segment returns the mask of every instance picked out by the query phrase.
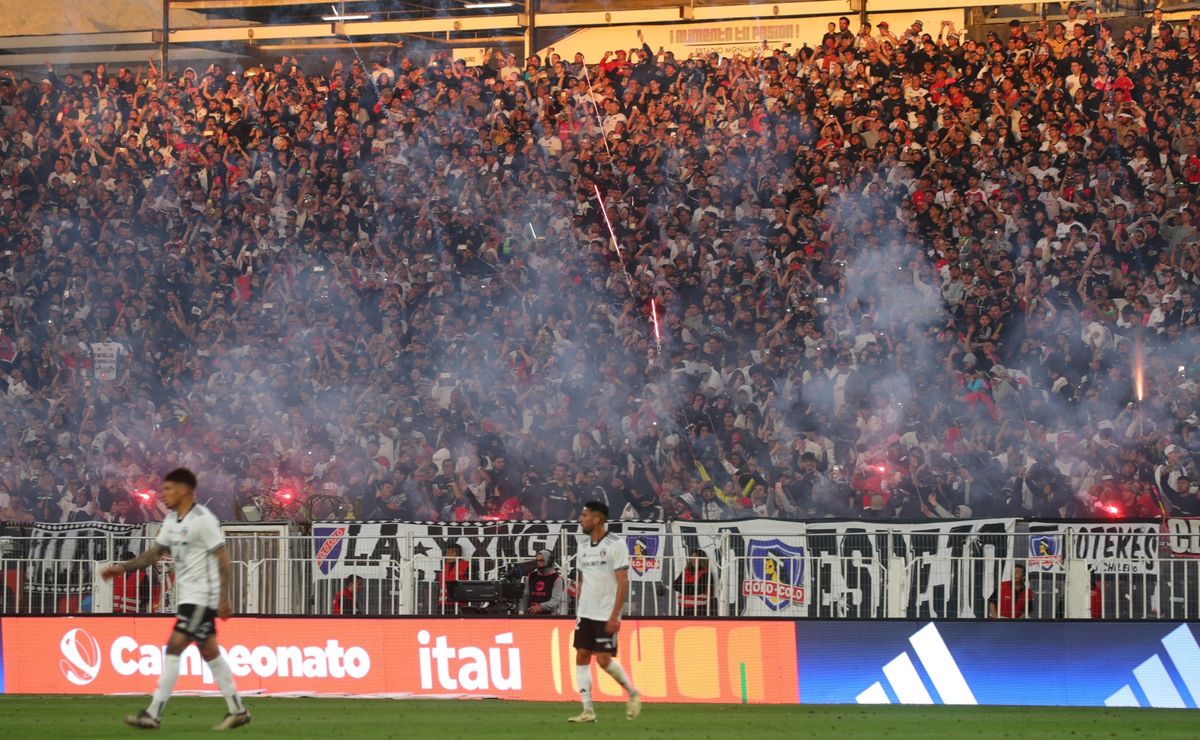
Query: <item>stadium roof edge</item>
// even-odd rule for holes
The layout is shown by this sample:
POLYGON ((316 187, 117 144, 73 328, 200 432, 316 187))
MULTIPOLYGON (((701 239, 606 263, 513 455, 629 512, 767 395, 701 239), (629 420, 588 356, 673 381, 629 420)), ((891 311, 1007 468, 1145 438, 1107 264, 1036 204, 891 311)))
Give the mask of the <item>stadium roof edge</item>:
MULTIPOLYGON (((811 0, 763 5, 749 3, 689 6, 682 0, 641 4, 637 7, 590 10, 554 10, 538 13, 532 18, 524 12, 489 14, 443 11, 423 17, 345 22, 263 23, 244 22, 204 27, 172 29, 168 40, 174 54, 191 45, 209 53, 230 56, 259 54, 254 46, 264 41, 297 41, 307 39, 332 38, 347 41, 441 33, 448 44, 465 34, 479 34, 481 45, 488 44, 486 34, 509 36, 515 33, 528 34, 533 24, 542 29, 648 25, 657 24, 807 17, 850 14, 846 0, 811 0), (204 49, 204 45, 234 45, 229 47, 204 49)), ((162 39, 160 29, 133 29, 113 32, 0 37, 0 67, 32 66, 57 59, 64 62, 91 61, 135 61, 155 52, 162 39), (3 50, 19 53, 4 55, 3 50)), ((1014 0, 869 0, 868 9, 873 13, 932 10, 1022 4, 1014 0)), ((300 5, 300 0, 184 0, 172 3, 172 8, 192 9, 204 4, 300 5)), ((368 0, 349 0, 346 13, 368 0)))

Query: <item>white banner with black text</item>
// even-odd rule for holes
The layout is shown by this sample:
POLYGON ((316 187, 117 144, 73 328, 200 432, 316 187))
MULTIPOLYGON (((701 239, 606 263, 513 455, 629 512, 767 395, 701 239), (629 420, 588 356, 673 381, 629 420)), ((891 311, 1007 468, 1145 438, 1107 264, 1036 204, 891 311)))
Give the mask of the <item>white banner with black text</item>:
POLYGON ((76 523, 36 523, 29 526, 28 568, 25 574, 26 587, 29 594, 72 594, 85 593, 91 590, 94 563, 122 559, 134 554, 130 548, 141 548, 140 537, 144 524, 113 524, 98 522, 80 522, 76 523))
MULTIPOLYGON (((475 580, 497 580, 509 575, 513 566, 532 563, 541 549, 550 550, 559 565, 569 565, 582 534, 577 523, 557 521, 513 521, 451 524, 411 522, 334 522, 313 524, 314 573, 318 579, 339 578, 355 575, 365 578, 384 579, 390 577, 388 564, 402 561, 410 540, 417 580, 430 580, 442 569, 444 557, 452 545, 456 545, 470 565, 470 579, 475 580)), ((609 530, 625 537, 631 560, 630 574, 633 581, 662 581, 666 548, 666 523, 622 521, 609 523, 609 530)))

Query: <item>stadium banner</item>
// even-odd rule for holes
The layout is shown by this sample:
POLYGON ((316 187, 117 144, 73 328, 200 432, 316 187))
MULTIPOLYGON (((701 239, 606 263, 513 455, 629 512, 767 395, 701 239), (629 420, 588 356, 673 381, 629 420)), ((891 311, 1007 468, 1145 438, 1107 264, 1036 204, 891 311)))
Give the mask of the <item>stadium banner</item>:
POLYGON ((725 571, 729 576, 720 580, 726 591, 717 595, 727 603, 738 605, 743 616, 804 616, 808 614, 809 573, 805 539, 806 525, 801 522, 766 519, 747 519, 734 521, 718 521, 672 522, 670 526, 675 544, 675 573, 683 572, 689 552, 697 548, 705 552, 714 572, 725 571), (722 563, 723 541, 728 538, 734 563, 722 563))
POLYGON ((94 563, 118 559, 132 547, 141 547, 142 524, 114 524, 98 522, 61 523, 37 523, 30 525, 29 565, 26 571, 26 589, 30 595, 87 593, 91 590, 94 563))
POLYGON ((1200 708, 1200 625, 1165 621, 1117 622, 1085 621, 846 621, 796 622, 800 702, 807 704, 926 704, 1200 708))
MULTIPOLYGON (((540 49, 539 53, 544 60, 554 50, 570 61, 575 53, 583 53, 589 64, 597 63, 606 52, 613 53, 617 50, 627 51, 640 47, 636 32, 640 31, 652 51, 671 51, 680 63, 695 55, 719 54, 723 56, 748 55, 760 51, 764 39, 772 50, 790 44, 788 51, 792 53, 804 46, 818 48, 829 23, 835 23, 843 13, 851 17, 851 31, 857 34, 860 24, 857 16, 842 10, 836 15, 815 15, 796 17, 810 11, 801 3, 792 3, 793 7, 783 18, 764 13, 762 18, 669 24, 652 24, 616 26, 604 25, 580 29, 555 42, 554 46, 540 49)), ((927 9, 921 13, 925 31, 935 33, 943 20, 951 20, 959 30, 965 28, 963 8, 927 9)), ((915 19, 911 12, 873 13, 868 16, 871 23, 888 22, 894 35, 902 36, 915 19)))
POLYGON ((935 521, 916 524, 853 522, 809 523, 807 534, 817 586, 813 601, 817 617, 883 617, 884 613, 885 570, 891 557, 903 563, 906 581, 902 592, 908 614, 931 618, 948 617, 971 618, 985 614, 995 562, 1008 556, 1018 520, 1010 518, 935 521))
POLYGON ((1087 561, 1090 572, 1105 574, 1156 574, 1159 544, 1161 537, 1161 525, 1157 520, 1137 522, 1048 522, 1033 520, 1028 522, 1029 538, 1029 566, 1031 570, 1058 573, 1065 572, 1065 557, 1087 561))
MULTIPOLYGON (((373 696, 495 697, 536 701, 571 701, 576 699, 572 618, 474 619, 236 618, 218 623, 219 639, 240 691, 248 693, 373 696)), ((622 622, 618 656, 647 701, 730 703, 794 704, 797 700, 795 628, 790 620, 773 620, 633 619, 622 622)), ((9 694, 148 694, 155 688, 173 619, 168 617, 19 617, 2 619, 2 656, 9 694)), ((193 645, 182 656, 177 691, 215 690, 215 683, 193 645)), ((624 701, 622 689, 593 663, 593 691, 599 701, 624 701)))
POLYGON ((1175 517, 1167 520, 1164 526, 1165 541, 1171 556, 1178 558, 1200 558, 1200 517, 1175 517))
POLYGON ((688 550, 699 546, 718 567, 723 540, 728 536, 736 577, 727 578, 724 599, 739 606, 737 613, 746 616, 884 617, 885 572, 891 553, 903 561, 908 579, 905 590, 910 610, 925 617, 954 616, 969 618, 985 613, 995 559, 1008 557, 1016 519, 1001 518, 905 524, 846 521, 796 522, 762 519, 715 522, 672 522, 671 533, 679 538, 674 556, 685 559, 688 550), (938 614, 936 610, 945 608, 949 614, 938 614))
POLYGON ((624 536, 630 557, 630 581, 660 582, 663 580, 668 547, 667 526, 666 522, 612 522, 609 526, 610 530, 624 536))
MULTIPOLYGON (((582 536, 576 522, 550 521, 508 521, 478 523, 354 522, 314 523, 313 528, 314 575, 318 580, 351 576, 381 579, 388 577, 387 561, 401 561, 411 537, 417 581, 430 581, 441 568, 442 555, 451 544, 460 545, 464 558, 472 563, 472 577, 483 580, 500 579, 515 562, 532 562, 539 550, 550 549, 559 565, 566 562, 563 551, 564 542, 570 557, 582 536)), ((662 522, 619 521, 610 523, 609 531, 625 536, 630 552, 632 579, 636 581, 662 581, 666 548, 666 524, 662 522)))

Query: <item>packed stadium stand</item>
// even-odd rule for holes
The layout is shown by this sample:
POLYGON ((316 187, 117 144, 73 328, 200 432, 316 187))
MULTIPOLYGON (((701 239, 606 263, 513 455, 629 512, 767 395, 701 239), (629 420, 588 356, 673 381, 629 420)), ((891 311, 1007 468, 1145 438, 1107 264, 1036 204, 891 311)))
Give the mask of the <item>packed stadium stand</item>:
POLYGON ((1200 161, 1200 22, 1144 17, 1119 33, 1090 9, 1071 8, 1065 21, 1013 24, 976 41, 953 27, 836 26, 803 46, 681 58, 629 39, 627 50, 588 60, 570 50, 522 60, 499 53, 472 67, 445 51, 419 56, 398 45, 360 57, 284 56, 267 65, 56 68, 0 75, 0 522, 140 521, 161 517, 152 492, 165 470, 183 464, 202 472, 201 499, 223 518, 466 520, 575 517, 594 498, 625 519, 1066 517, 1200 515, 1194 455, 1200 448, 1196 351, 1200 161))

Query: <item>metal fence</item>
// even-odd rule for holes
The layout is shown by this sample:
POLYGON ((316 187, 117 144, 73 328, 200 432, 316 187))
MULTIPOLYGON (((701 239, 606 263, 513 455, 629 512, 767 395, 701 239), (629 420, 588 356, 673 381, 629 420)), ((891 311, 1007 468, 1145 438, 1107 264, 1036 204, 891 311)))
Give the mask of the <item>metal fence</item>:
MULTIPOLYGON (((810 536, 758 534, 756 541, 775 544, 755 549, 729 533, 707 538, 666 533, 657 552, 631 552, 627 616, 775 616, 783 618, 919 618, 960 619, 998 618, 1195 619, 1200 615, 1200 560, 1157 555, 1166 548, 1098 561, 1076 555, 1094 551, 1087 533, 1065 535, 1073 544, 1049 555, 1033 532, 968 536, 948 547, 945 540, 922 542, 918 537, 945 538, 944 533, 905 537, 876 531, 859 540, 845 539, 836 552, 820 551, 810 536)), ((234 566, 231 589, 238 614, 321 615, 413 615, 518 614, 524 612, 523 591, 533 562, 519 555, 530 547, 480 546, 474 549, 496 555, 462 557, 451 549, 431 550, 404 536, 394 556, 383 555, 364 576, 324 574, 314 555, 321 543, 310 536, 258 532, 226 535, 234 566)), ((104 583, 98 576, 99 567, 144 548, 146 540, 94 539, 67 559, 43 552, 35 559, 31 538, 0 537, 0 614, 172 613, 175 606, 174 570, 169 558, 149 570, 104 583)), ((555 612, 573 613, 574 562, 582 537, 562 530, 551 547, 567 594, 555 612)))

